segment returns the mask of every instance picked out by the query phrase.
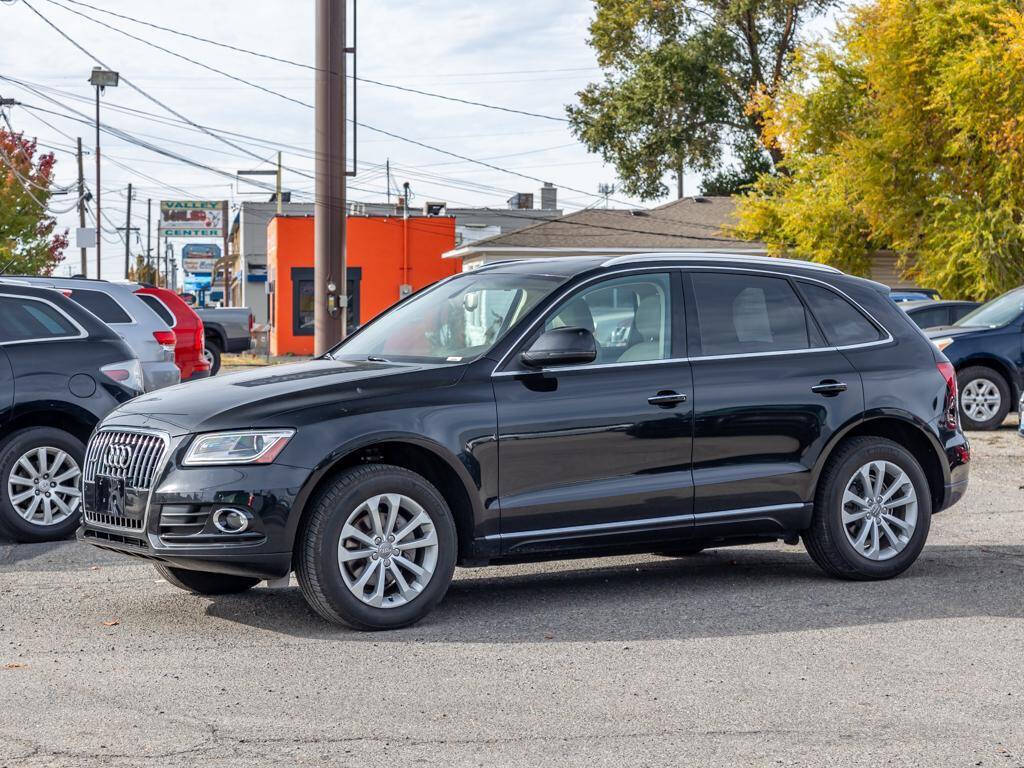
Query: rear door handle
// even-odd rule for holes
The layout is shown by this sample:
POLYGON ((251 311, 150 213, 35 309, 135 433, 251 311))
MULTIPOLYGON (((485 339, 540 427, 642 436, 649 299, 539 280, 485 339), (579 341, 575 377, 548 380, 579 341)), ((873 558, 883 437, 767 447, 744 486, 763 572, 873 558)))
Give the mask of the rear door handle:
POLYGON ((687 402, 687 395, 668 390, 664 390, 648 398, 649 404, 664 408, 670 408, 677 404, 687 402))
POLYGON ((825 380, 811 387, 811 392, 825 396, 834 396, 845 391, 849 388, 846 383, 833 380, 825 380))

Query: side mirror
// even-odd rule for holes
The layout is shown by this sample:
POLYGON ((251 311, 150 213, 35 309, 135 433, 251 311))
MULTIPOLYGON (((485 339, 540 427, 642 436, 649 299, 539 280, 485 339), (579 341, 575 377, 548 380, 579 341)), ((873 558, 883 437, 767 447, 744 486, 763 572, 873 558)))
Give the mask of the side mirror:
POLYGON ((553 329, 542 333, 528 350, 522 352, 520 358, 523 364, 532 368, 540 368, 545 366, 583 364, 593 362, 597 356, 597 343, 592 333, 587 329, 575 327, 553 329))

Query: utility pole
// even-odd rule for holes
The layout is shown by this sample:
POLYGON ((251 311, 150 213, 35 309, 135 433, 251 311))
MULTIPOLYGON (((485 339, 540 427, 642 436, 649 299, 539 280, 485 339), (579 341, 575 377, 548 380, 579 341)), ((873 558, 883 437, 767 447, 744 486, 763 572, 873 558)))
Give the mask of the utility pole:
POLYGON ((152 200, 147 198, 147 233, 146 256, 147 271, 151 271, 152 265, 151 235, 152 233, 151 228, 152 200))
POLYGON ((347 109, 346 76, 347 31, 346 26, 346 0, 316 0, 315 33, 315 247, 314 270, 314 350, 316 355, 321 355, 345 337, 347 292, 345 256, 346 216, 346 113, 347 109))
POLYGON ((282 214, 282 152, 278 150, 277 157, 277 169, 272 171, 256 170, 240 170, 236 171, 236 176, 250 176, 271 175, 276 177, 276 190, 277 212, 278 215, 282 214))
POLYGON ((387 202, 390 206, 391 196, 391 186, 390 163, 390 159, 389 156, 386 160, 386 178, 387 198, 387 202))
POLYGON ((170 283, 170 270, 169 263, 171 248, 169 241, 165 237, 164 269, 164 287, 169 287, 170 283))
POLYGON ((128 182, 126 222, 125 231, 125 251, 124 274, 125 281, 129 279, 130 265, 130 238, 132 229, 131 224, 132 188, 132 184, 128 182))
POLYGON ((100 96, 106 87, 117 87, 119 82, 119 75, 116 71, 105 70, 100 67, 94 67, 91 73, 89 81, 95 88, 95 109, 96 113, 95 124, 95 142, 94 149, 96 168, 95 202, 96 206, 96 249, 97 279, 101 278, 101 248, 102 244, 101 205, 101 164, 100 141, 100 96))
MULTIPOLYGON (((222 204, 223 216, 222 228, 223 236, 224 281, 224 302, 223 306, 228 307, 232 306, 229 292, 230 286, 229 231, 229 204, 226 199, 222 204)), ((278 204, 280 207, 280 200, 278 204)))
MULTIPOLYGON (((85 227, 85 196, 82 141, 80 136, 77 140, 78 196, 79 225, 81 229, 85 227)), ((80 248, 80 268, 82 276, 87 276, 87 248, 80 248)), ((97 231, 97 240, 99 234, 97 231)))
POLYGON ((155 283, 158 287, 160 284, 160 272, 161 250, 161 232, 160 221, 163 216, 158 216, 157 234, 155 256, 154 262, 155 276, 155 283))

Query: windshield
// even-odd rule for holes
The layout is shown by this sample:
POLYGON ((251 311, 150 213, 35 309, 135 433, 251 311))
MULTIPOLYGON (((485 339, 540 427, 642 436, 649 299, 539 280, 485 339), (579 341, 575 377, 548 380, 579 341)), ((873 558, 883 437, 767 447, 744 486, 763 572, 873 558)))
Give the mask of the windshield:
POLYGON ((978 307, 954 323, 958 327, 987 327, 992 328, 1004 326, 1019 317, 1024 311, 1024 288, 1018 288, 978 307))
POLYGON ((563 281, 554 277, 487 273, 476 275, 469 273, 421 292, 388 312, 330 352, 332 358, 344 360, 375 360, 408 362, 461 363, 484 354, 538 303, 563 281))

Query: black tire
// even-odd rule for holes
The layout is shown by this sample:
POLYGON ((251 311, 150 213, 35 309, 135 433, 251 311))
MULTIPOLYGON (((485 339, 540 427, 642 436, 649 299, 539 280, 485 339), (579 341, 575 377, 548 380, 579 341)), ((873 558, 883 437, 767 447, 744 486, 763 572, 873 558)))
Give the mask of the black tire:
POLYGON ((313 610, 329 622, 359 630, 389 630, 411 625, 429 613, 445 595, 453 577, 457 552, 457 533, 450 509, 439 491, 421 476, 404 468, 381 464, 367 464, 344 471, 331 481, 311 503, 310 513, 299 533, 296 575, 304 597, 313 610), (404 604, 393 607, 374 607, 360 600, 345 583, 338 560, 338 552, 342 530, 350 514, 369 498, 386 493, 401 494, 416 502, 429 517, 437 536, 437 558, 433 573, 420 593, 404 604))
POLYGON ((222 351, 218 343, 209 337, 205 338, 205 347, 210 363, 210 376, 214 376, 219 372, 221 365, 221 359, 222 351))
POLYGON ((895 442, 879 437, 857 437, 841 445, 828 460, 820 478, 815 497, 811 527, 802 534, 806 549, 815 563, 831 576, 852 580, 880 580, 895 577, 911 566, 923 549, 929 531, 932 505, 929 484, 921 466, 912 454, 895 442), (847 538, 842 519, 843 496, 849 481, 860 467, 872 460, 885 460, 896 465, 905 472, 913 486, 917 499, 917 520, 915 528, 903 550, 886 560, 871 560, 859 553, 847 538))
MULTIPOLYGON (((85 448, 82 442, 72 434, 60 429, 40 426, 23 429, 13 433, 0 442, 0 534, 19 542, 37 542, 54 541, 66 538, 72 534, 81 522, 81 500, 74 513, 61 522, 50 525, 35 524, 24 519, 15 508, 11 498, 9 479, 13 468, 20 458, 35 448, 53 448, 67 453, 77 464, 80 470, 83 464, 85 448)), ((79 486, 81 477, 73 479, 74 486, 79 486)))
POLYGON ((261 580, 257 578, 176 568, 160 564, 155 564, 156 570, 166 581, 176 587, 197 595, 218 595, 235 594, 247 591, 258 584, 261 580))
POLYGON ((658 552, 659 555, 666 557, 687 557, 697 555, 704 551, 705 546, 697 543, 683 544, 670 547, 658 552))
POLYGON ((961 399, 959 404, 961 423, 965 429, 974 430, 993 430, 1000 427, 1008 414, 1011 406, 1011 397, 1009 385, 1004 377, 993 369, 983 366, 970 366, 957 373, 958 392, 961 399), (979 380, 988 380, 998 389, 1000 396, 1000 407, 990 419, 978 421, 967 415, 962 406, 962 399, 965 387, 970 383, 979 380))

